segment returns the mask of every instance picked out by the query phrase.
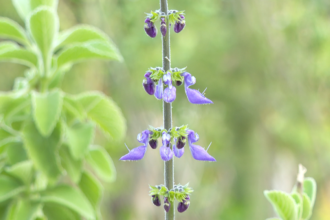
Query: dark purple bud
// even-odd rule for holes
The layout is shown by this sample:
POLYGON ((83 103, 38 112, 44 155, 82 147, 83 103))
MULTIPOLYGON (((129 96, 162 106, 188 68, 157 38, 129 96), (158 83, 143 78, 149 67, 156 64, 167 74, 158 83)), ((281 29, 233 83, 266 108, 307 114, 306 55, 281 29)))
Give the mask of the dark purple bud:
POLYGON ((147 79, 143 80, 143 86, 146 92, 150 95, 154 95, 155 91, 155 83, 150 77, 151 73, 152 74, 151 72, 148 72, 145 74, 145 78, 147 79))
POLYGON ((168 197, 165 197, 164 200, 164 210, 167 212, 169 212, 171 204, 170 203, 168 200, 168 197))
POLYGON ((178 86, 182 85, 182 81, 175 81, 176 86, 178 86))
POLYGON ((161 206, 161 202, 159 198, 159 195, 152 195, 152 201, 155 206, 161 206))
POLYGON ((161 19, 161 25, 160 30, 163 36, 165 36, 167 31, 167 29, 165 19, 163 16, 161 19))
POLYGON ((177 208, 178 212, 182 213, 183 212, 187 210, 190 204, 190 198, 188 194, 185 199, 181 202, 179 203, 177 208))
POLYGON ((181 136, 180 138, 179 136, 176 147, 179 149, 181 149, 185 146, 186 140, 187 139, 183 136, 181 136))
POLYGON ((157 33, 157 30, 154 24, 150 19, 151 18, 146 18, 144 27, 145 31, 149 36, 153 38, 156 37, 157 33))
POLYGON ((185 26, 185 19, 184 21, 185 17, 182 15, 180 15, 180 18, 175 22, 174 27, 174 31, 177 33, 181 32, 184 28, 185 26))
POLYGON ((157 140, 151 140, 150 139, 149 144, 152 149, 156 149, 157 148, 157 144, 158 144, 157 140))

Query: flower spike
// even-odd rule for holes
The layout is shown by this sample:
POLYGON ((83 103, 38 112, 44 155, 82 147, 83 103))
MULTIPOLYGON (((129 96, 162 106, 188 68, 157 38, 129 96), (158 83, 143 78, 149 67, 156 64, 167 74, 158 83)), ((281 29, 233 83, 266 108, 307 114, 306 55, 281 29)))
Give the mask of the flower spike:
POLYGON ((181 74, 184 78, 185 90, 187 97, 190 103, 195 104, 212 104, 213 102, 209 99, 208 99, 201 93, 197 90, 193 89, 190 89, 189 86, 194 85, 196 82, 196 78, 189 73, 187 72, 185 72, 181 74))
POLYGON ((164 90, 163 98, 165 102, 169 103, 173 102, 176 98, 176 89, 173 85, 172 87, 171 73, 170 72, 166 72, 168 73, 163 76, 164 85, 165 84, 169 86, 164 90))
POLYGON ((137 160, 141 160, 144 156, 148 146, 149 138, 152 133, 150 130, 145 130, 137 136, 137 140, 141 143, 145 144, 144 145, 137 147, 133 149, 127 154, 121 157, 120 160, 126 161, 127 160, 133 160, 133 161, 137 160))

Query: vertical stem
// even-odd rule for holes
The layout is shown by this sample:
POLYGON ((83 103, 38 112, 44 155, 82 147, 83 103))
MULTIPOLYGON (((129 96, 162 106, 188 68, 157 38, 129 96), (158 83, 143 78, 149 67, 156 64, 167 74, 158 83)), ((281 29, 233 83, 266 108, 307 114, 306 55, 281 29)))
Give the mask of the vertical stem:
MULTIPOLYGON (((170 31, 168 19, 166 21, 167 29, 166 36, 162 36, 162 59, 163 69, 166 71, 170 70, 170 31)), ((164 162, 164 179, 165 185, 168 189, 172 189, 174 184, 174 159, 171 159, 171 160, 164 162)), ((163 100, 163 116, 164 128, 169 130, 172 126, 172 107, 171 103, 167 103, 163 100)), ((174 204, 171 204, 171 206, 169 212, 165 212, 165 220, 174 220, 175 218, 175 213, 174 204)), ((164 12, 167 16, 168 9, 168 5, 167 0, 160 0, 160 6, 161 12, 164 12)))

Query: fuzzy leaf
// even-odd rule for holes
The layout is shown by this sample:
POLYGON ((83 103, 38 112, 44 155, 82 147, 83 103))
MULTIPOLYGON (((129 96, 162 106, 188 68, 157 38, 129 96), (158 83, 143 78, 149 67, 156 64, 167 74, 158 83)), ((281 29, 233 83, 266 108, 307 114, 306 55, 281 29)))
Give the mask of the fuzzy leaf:
POLYGON ((302 218, 306 220, 307 220, 311 217, 312 213, 312 207, 311 202, 309 198, 306 193, 303 193, 303 207, 302 218))
POLYGON ((79 187, 84 194, 86 196, 90 203, 94 208, 94 210, 98 212, 100 200, 102 196, 103 188, 102 186, 97 179, 90 174, 86 172, 84 172, 81 177, 81 179, 79 183, 79 187))
POLYGON ((32 161, 27 160, 16 164, 6 169, 6 172, 12 176, 20 180, 24 183, 28 185, 30 183, 32 175, 32 171, 33 167, 32 161))
POLYGON ((266 197, 271 203, 279 216, 281 218, 284 220, 296 220, 297 218, 297 210, 295 202, 295 200, 289 195, 280 191, 265 191, 264 193, 266 197))
POLYGON ((74 45, 65 49, 59 54, 57 62, 59 68, 66 65, 71 65, 77 62, 79 62, 90 59, 117 60, 121 62, 122 58, 117 49, 111 44, 107 42, 101 41, 97 40, 99 41, 86 42, 86 43, 74 45))
POLYGON ((17 63, 31 67, 36 67, 38 66, 38 62, 37 57, 33 52, 20 48, 16 45, 12 43, 4 42, 5 43, 0 43, 0 61, 5 61, 10 62, 17 63))
POLYGON ((30 44, 29 43, 26 36, 24 29, 15 22, 7 18, 0 17, 0 37, 2 38, 14 40, 26 45, 30 44))
POLYGON ((58 0, 12 0, 13 4, 15 7, 18 13, 23 20, 28 16, 31 11, 40 6, 49 6, 55 9, 57 8, 58 0))
POLYGON ((70 177, 74 183, 78 183, 80 181, 82 169, 82 160, 77 160, 72 156, 68 146, 64 145, 60 148, 61 163, 63 167, 67 172, 70 177))
POLYGON ((23 135, 24 145, 30 158, 33 162, 36 168, 40 170, 47 177, 49 181, 53 182, 57 180, 61 173, 59 166, 58 155, 58 149, 59 143, 61 139, 61 133, 60 126, 56 127, 51 135, 47 137, 42 136, 38 131, 36 127, 32 121, 30 121, 24 126, 23 131, 23 135))
POLYGON ((90 164, 100 178, 105 181, 110 182, 114 181, 116 177, 116 170, 112 160, 105 149, 101 147, 95 146, 89 151, 89 152, 86 158, 88 163, 90 164))
POLYGON ((24 187, 20 182, 13 178, 7 176, 1 175, 0 178, 0 202, 4 201, 10 198, 15 196, 24 190, 24 187))
POLYGON ((17 203, 15 205, 15 209, 13 210, 9 219, 12 220, 34 220, 38 211, 40 208, 40 204, 36 203, 37 202, 32 202, 26 199, 19 199, 17 203))
POLYGON ((298 220, 301 219, 303 206, 301 197, 298 193, 294 192, 296 193, 292 193, 291 195, 292 197, 295 201, 297 209, 297 218, 298 220))
POLYGON ((9 164, 12 165, 22 162, 28 159, 27 154, 22 143, 20 142, 14 142, 9 144, 8 144, 6 148, 7 159, 9 164))
POLYGON ((54 204, 45 204, 43 208, 43 211, 46 216, 47 216, 47 220, 79 220, 81 219, 76 213, 69 209, 60 205, 54 204))
POLYGON ((43 94, 35 92, 32 92, 33 117, 36 125, 40 133, 44 136, 48 136, 50 135, 59 119, 62 107, 62 94, 59 90, 56 90, 43 94))
POLYGON ((61 185, 47 191, 41 195, 41 201, 45 203, 55 203, 66 207, 69 208, 78 213, 84 217, 88 219, 95 219, 95 214, 92 207, 89 202, 88 200, 81 191, 77 189, 70 186, 65 185, 61 185))
POLYGON ((82 107, 78 101, 73 97, 71 97, 67 95, 65 95, 63 101, 63 109, 67 112, 71 114, 76 118, 82 119, 84 115, 84 111, 82 107))
POLYGON ((309 177, 307 178, 305 178, 303 185, 303 189, 306 194, 309 198, 311 202, 311 206, 313 207, 314 206, 317 190, 317 186, 316 182, 313 178, 309 177))

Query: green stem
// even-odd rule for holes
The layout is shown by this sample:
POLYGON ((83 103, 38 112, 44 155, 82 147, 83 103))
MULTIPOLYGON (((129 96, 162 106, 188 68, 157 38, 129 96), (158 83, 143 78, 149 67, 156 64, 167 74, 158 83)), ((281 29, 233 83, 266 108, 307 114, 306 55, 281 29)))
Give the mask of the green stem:
MULTIPOLYGON (((163 69, 166 71, 170 70, 170 31, 168 19, 166 23, 167 27, 167 32, 165 36, 162 36, 162 57, 163 69)), ((165 185, 168 189, 172 189, 174 185, 174 158, 170 160, 165 162, 164 163, 164 179, 165 185)), ((172 127, 172 107, 171 103, 167 103, 163 100, 163 116, 164 128, 168 130, 172 127)), ((175 214, 174 203, 172 203, 169 212, 165 212, 165 220, 174 220, 175 218, 175 214)), ((161 12, 164 12, 167 16, 168 9, 168 5, 167 0, 160 0, 160 6, 161 12)))

